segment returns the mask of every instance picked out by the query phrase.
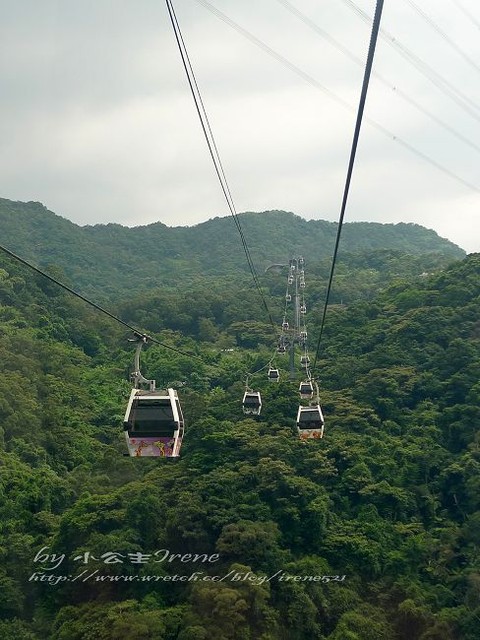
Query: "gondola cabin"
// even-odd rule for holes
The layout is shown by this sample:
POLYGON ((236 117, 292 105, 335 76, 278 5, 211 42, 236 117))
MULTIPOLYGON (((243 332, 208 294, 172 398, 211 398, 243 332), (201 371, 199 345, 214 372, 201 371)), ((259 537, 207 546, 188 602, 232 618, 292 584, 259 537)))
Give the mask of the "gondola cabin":
POLYGON ((320 439, 323 437, 324 427, 324 418, 320 406, 319 404, 311 406, 299 406, 296 424, 301 440, 310 439, 320 439))
POLYGON ((246 391, 243 398, 242 406, 244 414, 250 415, 260 415, 262 404, 261 396, 260 392, 250 391, 246 391))
POLYGON ((303 399, 309 399, 313 398, 314 390, 312 382, 308 381, 302 381, 300 384, 299 389, 300 397, 303 399))
POLYGON ((279 370, 275 368, 269 368, 267 376, 269 381, 278 382, 279 382, 280 379, 279 370))
POLYGON ((132 390, 124 419, 124 429, 129 455, 133 457, 148 456, 175 458, 179 458, 184 430, 184 420, 176 390, 170 389, 148 391, 137 389, 132 390))
POLYGON ((282 323, 282 330, 287 331, 289 328, 289 323, 286 321, 282 323))
POLYGON ((310 359, 308 355, 302 355, 300 359, 300 363, 303 368, 308 368, 308 367, 310 363, 310 359))

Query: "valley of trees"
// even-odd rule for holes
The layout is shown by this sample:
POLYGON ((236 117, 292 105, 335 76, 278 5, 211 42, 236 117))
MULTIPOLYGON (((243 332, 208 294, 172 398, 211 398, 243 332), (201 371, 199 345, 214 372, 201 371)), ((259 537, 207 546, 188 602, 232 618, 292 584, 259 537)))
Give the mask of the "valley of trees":
MULTIPOLYGON (((177 386, 188 426, 179 461, 127 458, 121 423, 130 387, 128 375, 133 353, 126 329, 8 257, 0 254, 0 556, 0 638, 7 640, 368 640, 477 640, 480 621, 480 445, 477 420, 480 412, 480 256, 437 243, 421 248, 428 235, 421 232, 415 250, 408 254, 408 224, 404 246, 368 246, 382 230, 365 228, 344 252, 337 273, 319 361, 321 400, 326 419, 325 439, 301 443, 293 426, 298 405, 298 382, 289 381, 287 357, 277 356, 283 379, 275 385, 259 374, 254 383, 261 390, 265 408, 256 420, 241 414, 245 375, 269 361, 276 340, 246 271, 231 277, 236 263, 221 232, 209 241, 226 253, 219 262, 215 251, 195 274, 185 260, 168 271, 183 287, 153 279, 128 292, 134 276, 130 274, 114 298, 118 263, 91 286, 123 320, 190 355, 180 355, 153 344, 144 353, 141 369, 160 386, 177 386)), ((328 271, 328 251, 315 257, 313 245, 307 264, 308 336, 314 346, 328 271)), ((76 287, 75 269, 37 245, 27 247, 20 232, 15 250, 76 287)), ((262 274, 261 281, 275 318, 281 318, 285 277, 279 267, 262 274)), ((77 253, 94 270, 95 256, 88 245, 77 253)), ((97 233, 123 236, 122 228, 110 224, 97 233)), ((60 248, 62 234, 52 222, 52 237, 60 248)), ((205 246, 216 221, 203 227, 205 246)), ((231 230, 227 242, 237 242, 231 230)), ((80 287, 88 292, 86 276, 80 287)))

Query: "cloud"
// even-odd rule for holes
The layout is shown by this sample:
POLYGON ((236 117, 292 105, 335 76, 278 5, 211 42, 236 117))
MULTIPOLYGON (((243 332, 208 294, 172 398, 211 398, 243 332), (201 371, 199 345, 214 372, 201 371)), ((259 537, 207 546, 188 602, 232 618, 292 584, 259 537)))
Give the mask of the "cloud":
MULTIPOLYGON (((0 109, 2 197, 24 200, 41 200, 50 208, 80 224, 115 221, 132 226, 160 220, 168 224, 190 224, 228 213, 206 148, 164 6, 151 0, 139 4, 131 0, 76 3, 47 1, 40 4, 32 2, 6 3, 0 27, 0 85, 5 89, 0 109)), ((363 70, 275 1, 211 0, 216 7, 352 107, 350 111, 251 43, 195 1, 177 0, 175 6, 238 210, 287 209, 309 218, 337 219, 341 199, 363 70)), ((478 193, 456 179, 455 175, 479 188, 478 152, 447 130, 451 127, 480 147, 480 122, 424 77, 384 40, 379 40, 374 69, 388 81, 384 84, 372 77, 347 212, 349 220, 404 221, 425 224, 470 250, 480 250, 477 216, 478 193), (455 176, 448 175, 421 157, 423 153, 455 176), (420 105, 420 109, 401 98, 394 86, 420 105), (447 127, 431 120, 422 110, 434 113, 447 127), (375 121, 384 131, 368 123, 375 121)), ((474 101, 478 101, 478 72, 404 3, 389 3, 384 10, 383 27, 474 101)), ((370 29, 342 2, 333 3, 300 0, 294 5, 362 61, 366 56, 370 29)), ((478 29, 457 9, 428 0, 421 6, 469 55, 480 59, 478 29)), ((358 0, 360 7, 371 15, 373 2, 358 0)), ((470 0, 469 9, 476 14, 476 4, 470 0)))

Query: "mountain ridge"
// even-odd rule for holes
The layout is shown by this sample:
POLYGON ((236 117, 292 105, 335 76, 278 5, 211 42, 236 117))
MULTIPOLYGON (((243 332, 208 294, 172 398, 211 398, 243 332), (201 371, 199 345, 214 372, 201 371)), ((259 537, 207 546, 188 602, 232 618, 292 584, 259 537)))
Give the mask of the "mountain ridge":
MULTIPOLYGON (((0 223, 2 227, 2 244, 12 251, 40 266, 54 264, 62 269, 68 279, 85 292, 99 291, 114 296, 120 287, 147 289, 153 286, 175 286, 175 281, 191 281, 201 274, 216 276, 249 273, 240 237, 230 216, 214 218, 192 226, 169 227, 160 221, 136 227, 126 227, 117 223, 80 226, 49 210, 42 203, 13 201, 0 198, 0 223)), ((303 255, 309 264, 331 258, 338 224, 322 220, 307 220, 291 212, 273 210, 262 212, 245 212, 238 215, 251 256, 258 271, 263 271, 272 263, 285 262, 293 255, 303 255)), ((441 238, 436 232, 412 223, 346 222, 342 231, 341 254, 358 253, 387 249, 397 250, 413 255, 440 254, 447 260, 461 259, 466 253, 451 241, 441 238)))

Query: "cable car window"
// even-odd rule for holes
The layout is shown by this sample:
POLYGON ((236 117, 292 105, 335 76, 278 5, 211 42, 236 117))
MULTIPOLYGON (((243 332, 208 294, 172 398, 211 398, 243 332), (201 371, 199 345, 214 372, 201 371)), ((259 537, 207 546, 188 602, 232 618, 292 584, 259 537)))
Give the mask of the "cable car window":
POLYGON ((169 399, 148 400, 144 399, 137 399, 133 402, 131 415, 129 421, 131 431, 137 435, 151 433, 154 435, 172 435, 178 426, 173 417, 173 412, 169 399))
POLYGON ((298 424, 301 425, 300 428, 315 428, 324 423, 323 418, 319 409, 318 408, 306 409, 302 408, 298 417, 298 424))

